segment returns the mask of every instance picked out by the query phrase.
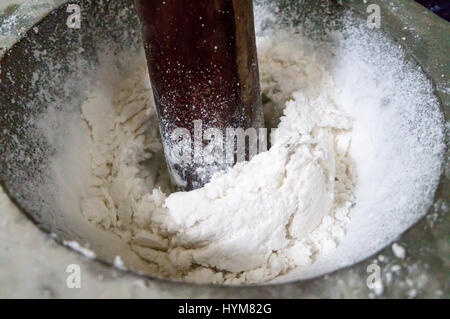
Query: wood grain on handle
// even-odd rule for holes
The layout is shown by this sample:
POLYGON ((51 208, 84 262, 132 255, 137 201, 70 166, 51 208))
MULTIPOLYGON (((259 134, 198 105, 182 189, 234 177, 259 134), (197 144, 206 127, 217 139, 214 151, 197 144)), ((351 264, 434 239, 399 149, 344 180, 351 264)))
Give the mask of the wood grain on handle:
MULTIPOLYGON (((252 0, 136 0, 136 5, 142 24, 142 33, 149 71, 159 118, 161 134, 170 171, 176 182, 187 189, 201 187, 209 180, 210 174, 201 174, 203 163, 184 165, 172 163, 169 155, 171 144, 170 136, 175 128, 186 128, 194 137, 194 120, 202 120, 202 129, 217 128, 223 131, 229 127, 237 128, 262 127, 263 122, 254 29, 252 0)), ((220 169, 220 164, 211 169, 220 169)))

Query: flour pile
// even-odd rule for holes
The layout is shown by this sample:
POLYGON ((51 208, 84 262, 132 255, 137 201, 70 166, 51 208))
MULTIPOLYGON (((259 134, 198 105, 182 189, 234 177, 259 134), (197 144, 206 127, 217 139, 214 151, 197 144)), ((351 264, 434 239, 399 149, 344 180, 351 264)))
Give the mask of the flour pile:
MULTIPOLYGON (((258 53, 266 123, 279 126, 271 133, 271 148, 255 157, 249 162, 240 163, 225 173, 215 175, 205 187, 192 191, 170 193, 169 177, 163 157, 162 145, 159 140, 157 118, 144 59, 121 83, 114 96, 93 92, 82 106, 82 116, 90 130, 91 177, 88 194, 82 201, 82 213, 88 220, 118 235, 139 256, 148 263, 150 274, 201 283, 223 283, 228 284, 255 283, 272 279, 296 267, 312 263, 317 256, 333 249, 344 235, 349 213, 354 201, 355 168, 349 153, 352 136, 352 121, 336 102, 338 93, 330 76, 313 55, 305 52, 299 44, 285 37, 258 38, 258 53)), ((133 267, 124 259, 126 267, 133 267)))

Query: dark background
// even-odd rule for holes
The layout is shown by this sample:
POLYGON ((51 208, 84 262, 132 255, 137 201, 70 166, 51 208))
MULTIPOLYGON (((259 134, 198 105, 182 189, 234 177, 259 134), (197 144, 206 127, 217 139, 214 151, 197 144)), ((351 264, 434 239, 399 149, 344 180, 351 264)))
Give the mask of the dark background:
POLYGON ((416 0, 416 2, 420 3, 420 4, 429 9, 436 14, 448 21, 450 21, 450 0, 416 0))

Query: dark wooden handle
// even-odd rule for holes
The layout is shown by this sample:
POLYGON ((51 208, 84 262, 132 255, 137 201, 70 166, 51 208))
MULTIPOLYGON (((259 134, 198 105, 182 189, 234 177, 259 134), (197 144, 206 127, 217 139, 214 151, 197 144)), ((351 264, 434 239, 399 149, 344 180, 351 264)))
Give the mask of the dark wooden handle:
POLYGON ((170 170, 176 181, 187 189, 201 187, 209 180, 209 176, 199 173, 205 164, 180 164, 172 163, 168 155, 172 144, 170 137, 175 128, 187 128, 194 137, 194 120, 202 120, 202 129, 217 128, 223 131, 228 127, 237 128, 262 127, 263 123, 255 39, 252 0, 136 0, 136 5, 142 24, 142 33, 151 81, 160 123, 160 129, 170 170))

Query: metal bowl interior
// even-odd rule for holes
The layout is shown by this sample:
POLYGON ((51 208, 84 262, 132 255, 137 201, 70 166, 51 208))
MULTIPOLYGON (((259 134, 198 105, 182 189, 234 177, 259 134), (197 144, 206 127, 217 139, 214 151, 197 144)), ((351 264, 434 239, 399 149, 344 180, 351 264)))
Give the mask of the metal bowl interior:
MULTIPOLYGON (((77 114, 90 86, 96 79, 92 74, 96 72, 99 61, 99 54, 107 49, 109 54, 124 56, 120 52, 129 51, 130 55, 117 62, 119 68, 126 66, 141 48, 139 22, 131 1, 118 1, 102 2, 87 0, 71 2, 81 5, 83 28, 73 29, 67 27, 67 5, 63 5, 49 14, 8 51, 0 62, 0 81, 2 88, 0 92, 0 165, 0 182, 14 203, 45 232, 56 234, 59 241, 77 241, 81 243, 90 243, 89 235, 79 232, 63 219, 52 195, 44 191, 37 191, 36 185, 47 180, 47 167, 56 151, 57 141, 49 141, 38 128, 37 120, 52 107, 56 110, 64 109, 68 113, 77 114)), ((414 32, 420 35, 419 41, 414 39, 414 34, 404 44, 409 59, 416 60, 433 82, 447 122, 449 114, 448 75, 442 78, 441 74, 449 75, 448 46, 448 27, 436 18, 432 17, 425 21, 416 22, 414 32), (434 33, 428 33, 427 23, 435 26, 434 33)), ((319 1, 307 7, 300 1, 278 1, 281 19, 287 24, 301 25, 310 38, 326 38, 326 31, 342 28, 340 20, 348 9, 329 1, 319 1)), ((419 16, 421 8, 411 5, 406 13, 400 14, 391 9, 383 7, 383 27, 389 36, 395 39, 401 38, 400 27, 414 21, 405 21, 404 17, 419 16)), ((447 202, 449 198, 448 175, 443 174, 436 192, 434 203, 447 202)), ((49 130, 64 130, 71 117, 58 119, 49 130)), ((363 14, 365 8, 353 1, 345 2, 363 14)), ((99 261, 110 264, 111 260, 100 256, 99 261)), ((109 250, 104 246, 97 246, 96 250, 109 250)), ((312 281, 307 281, 303 285, 310 286, 312 281)))

